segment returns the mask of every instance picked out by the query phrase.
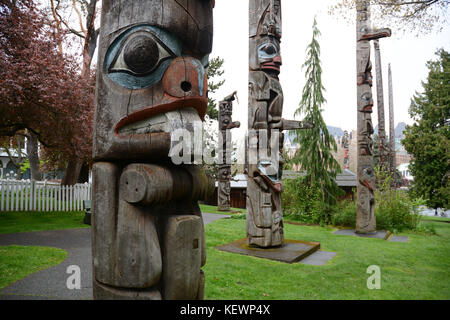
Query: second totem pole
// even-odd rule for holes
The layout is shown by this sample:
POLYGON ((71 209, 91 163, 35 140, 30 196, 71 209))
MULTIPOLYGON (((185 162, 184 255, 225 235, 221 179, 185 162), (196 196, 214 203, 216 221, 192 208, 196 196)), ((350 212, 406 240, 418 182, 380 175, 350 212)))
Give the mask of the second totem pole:
POLYGON ((284 188, 281 181, 283 160, 281 155, 284 139, 283 130, 303 129, 310 128, 311 124, 305 124, 300 121, 282 119, 283 103, 283 94, 279 79, 281 64, 280 45, 282 32, 281 17, 281 0, 249 0, 249 87, 247 161, 248 184, 247 189, 247 245, 265 248, 281 246, 284 240, 283 221, 281 202, 281 194, 284 188))
POLYGON ((373 109, 372 82, 372 66, 370 58, 370 41, 381 38, 391 36, 391 31, 387 29, 372 30, 370 24, 370 2, 367 0, 357 1, 357 21, 356 32, 357 50, 356 54, 357 64, 357 181, 357 197, 356 232, 364 234, 376 232, 374 187, 375 189, 375 175, 373 157, 373 144, 372 135, 374 131, 371 116, 373 109))

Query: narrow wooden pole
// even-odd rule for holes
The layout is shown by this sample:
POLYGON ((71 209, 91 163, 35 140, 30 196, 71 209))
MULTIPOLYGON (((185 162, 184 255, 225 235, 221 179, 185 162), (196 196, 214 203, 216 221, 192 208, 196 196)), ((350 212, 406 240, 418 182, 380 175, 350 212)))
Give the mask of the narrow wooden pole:
POLYGON ((388 69, 388 75, 389 97, 389 163, 390 173, 392 178, 394 177, 396 170, 395 147, 395 131, 394 112, 393 91, 392 76, 391 65, 389 62, 388 69))
POLYGON ((381 56, 380 52, 379 39, 374 40, 375 63, 377 83, 376 85, 377 93, 377 100, 378 122, 378 131, 379 153, 379 166, 384 169, 388 169, 388 165, 386 139, 385 121, 384 100, 382 71, 381 56))

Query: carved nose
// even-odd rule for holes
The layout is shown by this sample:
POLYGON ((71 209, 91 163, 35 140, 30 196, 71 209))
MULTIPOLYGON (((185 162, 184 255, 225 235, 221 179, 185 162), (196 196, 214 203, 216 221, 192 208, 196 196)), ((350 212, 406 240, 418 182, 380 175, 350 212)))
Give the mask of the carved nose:
POLYGON ((206 73, 201 63, 196 59, 189 57, 177 57, 170 65, 163 77, 163 86, 165 93, 175 98, 198 97, 206 97, 206 73))
POLYGON ((273 62, 279 65, 282 65, 282 61, 280 56, 276 56, 273 58, 273 62))

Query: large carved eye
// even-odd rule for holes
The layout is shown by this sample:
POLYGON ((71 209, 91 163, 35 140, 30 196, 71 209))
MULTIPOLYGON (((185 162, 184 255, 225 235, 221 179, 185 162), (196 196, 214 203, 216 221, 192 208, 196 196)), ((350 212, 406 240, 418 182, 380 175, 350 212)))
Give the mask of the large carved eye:
POLYGON ((149 32, 142 31, 134 34, 124 41, 123 45, 109 69, 109 72, 125 72, 137 76, 142 76, 147 75, 154 71, 159 65, 163 61, 174 56, 170 53, 154 38, 154 36, 149 32))
POLYGON ((278 54, 278 50, 274 43, 264 43, 258 47, 258 56, 261 58, 265 59, 269 58, 273 58, 278 54))

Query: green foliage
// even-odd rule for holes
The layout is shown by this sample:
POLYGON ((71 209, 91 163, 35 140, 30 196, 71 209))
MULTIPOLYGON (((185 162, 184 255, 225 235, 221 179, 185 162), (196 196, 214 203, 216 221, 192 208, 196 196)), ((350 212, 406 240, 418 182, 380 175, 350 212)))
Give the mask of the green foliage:
POLYGON ((415 230, 420 222, 419 206, 425 203, 420 197, 416 199, 409 197, 405 191, 399 189, 391 188, 392 183, 392 179, 387 172, 375 167, 376 174, 379 185, 375 192, 375 210, 377 229, 382 230, 388 230, 392 232, 400 232, 404 230, 415 230))
POLYGON ((335 181, 336 175, 342 171, 339 164, 332 155, 332 151, 337 152, 337 146, 335 140, 329 133, 326 125, 322 117, 322 105, 326 100, 323 95, 324 88, 322 84, 322 72, 320 58, 320 46, 317 39, 320 35, 320 31, 318 30, 316 20, 314 20, 312 41, 307 48, 307 55, 306 60, 302 67, 306 69, 306 83, 303 89, 302 98, 299 107, 294 114, 297 116, 303 114, 305 115, 304 121, 314 123, 314 129, 300 130, 295 131, 295 137, 294 141, 300 145, 293 158, 293 162, 299 165, 302 170, 306 171, 307 175, 304 182, 308 184, 310 189, 318 191, 311 192, 318 195, 318 203, 324 203, 328 205, 333 205, 337 203, 337 198, 341 191, 335 181))
POLYGON ((221 76, 224 74, 224 70, 222 68, 225 61, 219 57, 216 57, 209 60, 209 64, 207 69, 208 87, 208 102, 207 113, 210 119, 218 120, 218 111, 216 105, 216 99, 211 98, 211 94, 215 93, 217 89, 218 89, 224 84, 225 80, 220 80, 216 83, 216 78, 221 76))
POLYGON ((436 53, 438 59, 427 63, 429 73, 426 82, 422 82, 424 92, 415 94, 411 101, 409 112, 415 123, 411 126, 407 126, 403 143, 407 151, 413 158, 409 166, 409 170, 414 177, 412 192, 415 196, 420 196, 427 200, 427 206, 435 208, 441 207, 446 209, 450 208, 450 120, 450 54, 441 48, 436 53))
POLYGON ((29 168, 30 170, 30 166, 29 159, 26 159, 25 161, 21 163, 20 167, 20 171, 23 175, 29 168))
POLYGON ((290 219, 306 223, 325 225, 331 223, 331 207, 326 204, 322 201, 322 191, 319 184, 313 184, 312 187, 309 183, 309 178, 305 176, 306 177, 300 177, 296 179, 283 181, 284 191, 282 195, 283 214, 290 219))
MULTIPOLYGON (((421 219, 419 212, 419 207, 424 204, 423 198, 413 198, 404 191, 399 189, 392 188, 392 178, 387 171, 383 171, 379 167, 375 167, 376 177, 378 183, 378 187, 375 191, 375 211, 377 230, 388 230, 394 233, 406 230, 412 230, 424 233, 433 234, 433 231, 425 229, 420 223, 421 219)), ((333 225, 338 226, 342 226, 355 228, 356 222, 356 201, 346 201, 339 203, 333 210, 331 220, 333 225)))
POLYGON ((339 226, 350 227, 355 228, 356 224, 356 202, 354 201, 344 200, 337 205, 332 217, 331 221, 334 226, 339 226))

